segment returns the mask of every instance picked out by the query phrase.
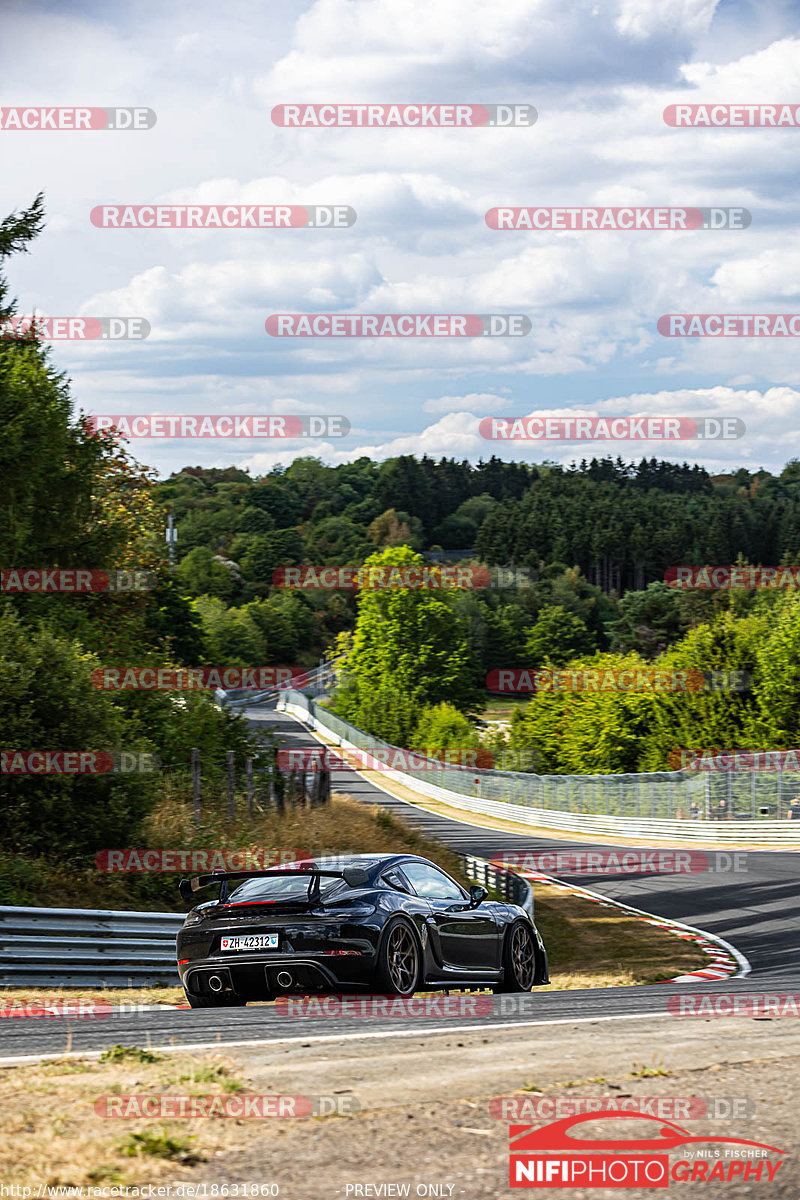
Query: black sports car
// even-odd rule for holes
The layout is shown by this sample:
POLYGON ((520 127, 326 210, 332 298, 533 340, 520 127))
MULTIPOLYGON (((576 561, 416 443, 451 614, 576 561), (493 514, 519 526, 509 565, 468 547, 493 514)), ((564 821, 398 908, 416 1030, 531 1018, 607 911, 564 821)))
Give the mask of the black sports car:
POLYGON ((469 893, 434 863, 414 855, 367 854, 335 859, 321 858, 264 871, 213 874, 180 881, 181 895, 188 899, 197 889, 217 883, 221 895, 190 910, 177 938, 178 971, 191 1007, 233 1006, 286 993, 361 991, 406 996, 427 988, 492 988, 497 992, 524 992, 549 981, 546 951, 531 916, 518 905, 487 900, 487 889, 473 884, 469 893), (228 894, 229 881, 241 882, 228 894))

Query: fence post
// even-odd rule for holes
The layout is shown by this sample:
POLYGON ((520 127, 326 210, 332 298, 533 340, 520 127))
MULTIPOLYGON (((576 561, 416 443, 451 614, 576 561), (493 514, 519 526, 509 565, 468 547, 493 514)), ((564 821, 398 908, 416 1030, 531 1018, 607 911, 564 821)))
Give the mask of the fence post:
POLYGON ((778 773, 777 804, 777 819, 781 820, 782 796, 782 790, 783 770, 779 766, 778 773))
MULTIPOLYGON (((733 811, 733 772, 728 772, 727 791, 727 807, 729 813, 733 811)), ((710 789, 709 779, 710 781, 710 772, 707 772, 707 785, 710 789)))
POLYGON ((229 750, 226 754, 227 776, 227 796, 228 816, 232 821, 235 817, 235 751, 229 750))
POLYGON ((191 752, 191 765, 193 800, 193 813, 195 822, 199 824, 201 819, 201 785, 200 762, 200 752, 199 748, 193 748, 191 752))
POLYGON ((248 809, 249 816, 253 816, 253 758, 248 756, 246 760, 246 785, 248 809))

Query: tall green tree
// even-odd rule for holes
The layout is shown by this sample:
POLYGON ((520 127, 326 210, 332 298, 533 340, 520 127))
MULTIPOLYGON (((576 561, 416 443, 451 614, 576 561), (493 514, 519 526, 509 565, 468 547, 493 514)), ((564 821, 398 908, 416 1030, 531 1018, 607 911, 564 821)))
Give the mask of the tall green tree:
MULTIPOLYGON (((382 739, 407 746, 424 707, 447 701, 462 713, 472 710, 480 699, 474 682, 475 666, 458 620, 450 605, 434 590, 399 587, 364 588, 358 596, 358 614, 351 648, 343 665, 344 682, 334 698, 333 707, 341 716, 382 739)), ((406 546, 389 548, 366 559, 365 567, 392 568, 425 567, 424 561, 406 546)))

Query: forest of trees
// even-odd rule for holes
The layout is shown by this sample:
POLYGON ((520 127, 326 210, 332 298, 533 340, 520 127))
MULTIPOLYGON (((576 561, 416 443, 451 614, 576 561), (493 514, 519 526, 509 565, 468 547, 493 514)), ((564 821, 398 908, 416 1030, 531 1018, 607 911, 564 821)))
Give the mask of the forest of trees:
MULTIPOLYGON (((662 580, 670 565, 800 562, 800 462, 791 460, 781 473, 742 470, 713 477, 697 465, 604 458, 562 466, 401 456, 377 463, 366 457, 333 468, 308 455, 258 477, 237 468, 186 467, 160 482, 113 437, 91 433, 71 398, 70 385, 34 332, 0 339, 0 559, 4 566, 148 569, 157 583, 149 592, 83 595, 0 594, 0 718, 7 747, 69 748, 75 737, 152 752, 168 767, 186 765, 191 747, 200 746, 210 769, 254 751, 246 727, 201 694, 97 691, 91 675, 99 666, 312 666, 324 655, 344 655, 344 682, 332 701, 338 712, 379 736, 408 745, 477 745, 487 673, 499 667, 653 664, 748 671, 753 686, 742 694, 657 697, 535 695, 513 718, 511 745, 530 750, 539 770, 557 772, 663 769, 675 744, 790 746, 799 737, 800 602, 794 594, 672 590, 662 580), (514 586, 420 592, 292 591, 276 586, 272 574, 283 566, 435 563, 449 552, 468 563, 520 568, 514 586), (163 527, 172 511, 178 530, 176 563, 169 565, 163 527)), ((50 779, 45 797, 34 779, 5 776, 5 846, 19 851, 78 850, 112 837, 133 836, 158 783, 115 777, 50 779)), ((42 200, 0 222, 0 261, 28 249, 44 221, 42 200)), ((16 311, 0 273, 0 320, 16 311)))
POLYGON ((605 458, 571 466, 506 464, 494 458, 481 464, 405 456, 376 463, 366 458, 334 468, 306 456, 256 479, 239 469, 186 468, 153 487, 156 503, 173 511, 178 529, 178 561, 173 579, 192 598, 204 632, 206 651, 217 661, 313 664, 355 620, 356 596, 348 591, 291 593, 273 585, 273 572, 284 565, 361 565, 372 553, 403 544, 435 561, 451 550, 467 562, 523 568, 531 584, 526 589, 486 590, 453 598, 468 626, 479 675, 521 657, 538 662, 546 648, 554 661, 598 650, 632 649, 652 658, 723 603, 723 598, 708 594, 677 594, 663 585, 665 570, 679 564, 776 563, 796 560, 800 547, 800 464, 792 460, 777 477, 764 470, 711 477, 703 468, 644 459, 636 464, 605 458))
MULTIPOLYGON (((222 711, 203 693, 176 695, 165 692, 109 692, 94 687, 91 673, 101 666, 191 664, 204 660, 206 645, 200 617, 167 569, 162 510, 155 495, 152 476, 110 437, 90 435, 72 403, 68 379, 51 364, 51 352, 35 335, 0 337, 0 564, 4 570, 46 568, 132 569, 153 572, 157 586, 150 591, 82 594, 0 592, 0 725, 3 751, 141 751, 168 768, 185 769, 193 746, 201 749, 207 769, 222 768, 231 749, 240 763, 256 749, 242 720, 222 711)), ((161 774, 30 775, 4 773, 0 779, 3 811, 0 876, 5 886, 9 861, 3 854, 94 854, 98 846, 114 846, 136 836, 166 777, 161 774)), ((42 198, 0 222, 0 267, 11 254, 25 252, 44 224, 42 198)), ((0 271, 0 322, 16 310, 0 271)))

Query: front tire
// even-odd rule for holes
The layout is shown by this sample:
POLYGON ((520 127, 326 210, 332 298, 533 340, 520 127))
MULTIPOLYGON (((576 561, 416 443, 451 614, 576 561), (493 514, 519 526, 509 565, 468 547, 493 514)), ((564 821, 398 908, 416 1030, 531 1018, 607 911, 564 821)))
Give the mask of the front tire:
POLYGON ((374 991, 386 994, 402 996, 411 996, 419 989, 422 972, 422 961, 421 952, 417 938, 411 926, 404 919, 393 920, 386 930, 379 950, 377 966, 374 979, 374 991))
POLYGON ((503 982, 493 989, 496 994, 529 992, 533 985, 536 966, 536 952, 533 934, 527 925, 520 921, 512 925, 505 940, 503 955, 503 982))

